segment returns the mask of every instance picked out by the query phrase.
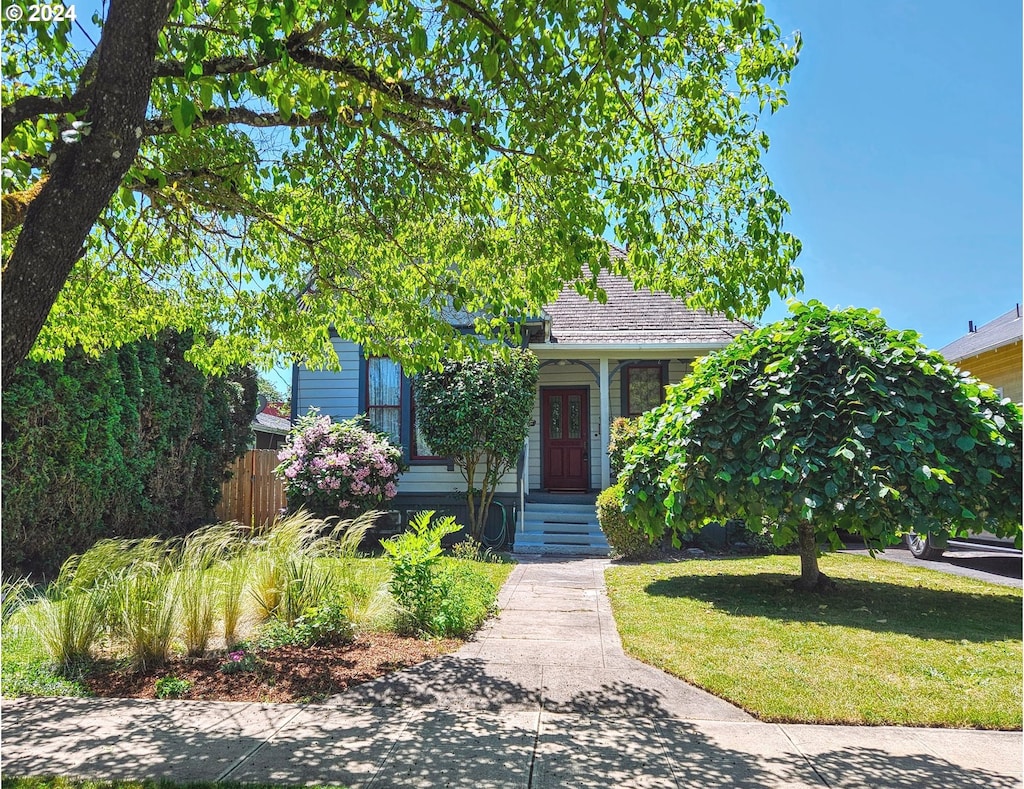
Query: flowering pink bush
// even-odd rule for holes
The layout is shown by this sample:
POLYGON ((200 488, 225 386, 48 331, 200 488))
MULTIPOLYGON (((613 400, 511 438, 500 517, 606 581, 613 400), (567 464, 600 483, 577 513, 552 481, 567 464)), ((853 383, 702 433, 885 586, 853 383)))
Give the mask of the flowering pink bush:
POLYGON ((384 436, 367 429, 359 418, 335 423, 327 416, 320 416, 314 408, 298 420, 278 458, 281 462, 274 472, 283 480, 290 509, 305 508, 319 515, 339 514, 350 517, 378 507, 397 494, 396 480, 402 469, 401 451, 384 436))

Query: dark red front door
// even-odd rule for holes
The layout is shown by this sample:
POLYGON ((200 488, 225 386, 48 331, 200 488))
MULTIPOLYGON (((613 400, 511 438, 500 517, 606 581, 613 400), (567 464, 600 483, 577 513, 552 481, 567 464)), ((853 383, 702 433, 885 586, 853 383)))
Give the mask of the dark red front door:
POLYGON ((562 389, 542 389, 542 443, 543 487, 549 490, 588 490, 590 486, 588 447, 588 432, 589 390, 585 388, 562 389))

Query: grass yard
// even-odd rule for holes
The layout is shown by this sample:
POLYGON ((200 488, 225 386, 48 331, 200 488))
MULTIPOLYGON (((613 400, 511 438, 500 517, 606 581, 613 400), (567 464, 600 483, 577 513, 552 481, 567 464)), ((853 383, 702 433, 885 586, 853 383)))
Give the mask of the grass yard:
POLYGON ((800 594, 789 585, 799 574, 799 556, 781 556, 616 566, 607 570, 607 584, 618 628, 627 653, 733 702, 762 720, 816 723, 882 724, 1017 729, 1022 725, 1022 598, 1020 590, 865 557, 837 554, 821 557, 821 569, 839 583, 839 593, 825 596, 800 594))

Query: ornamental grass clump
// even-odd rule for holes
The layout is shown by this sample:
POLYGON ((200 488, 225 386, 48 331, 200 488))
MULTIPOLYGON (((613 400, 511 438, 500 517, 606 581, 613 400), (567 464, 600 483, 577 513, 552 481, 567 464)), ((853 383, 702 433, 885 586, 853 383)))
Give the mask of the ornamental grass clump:
POLYGON ((177 585, 175 576, 164 563, 157 564, 145 562, 135 565, 114 583, 110 601, 114 636, 122 643, 133 668, 142 670, 164 664, 171 656, 173 640, 177 632, 178 601, 175 595, 177 585))
POLYGON ((367 530, 372 524, 377 513, 371 512, 356 519, 334 523, 316 518, 303 510, 292 515, 276 520, 269 530, 250 545, 247 563, 251 570, 249 591, 262 619, 276 618, 290 626, 309 609, 320 607, 330 596, 346 597, 350 586, 350 565, 367 530))
POLYGON ((299 419, 278 457, 281 462, 275 471, 283 481, 287 498, 293 508, 304 508, 320 516, 337 515, 355 516, 378 508, 397 494, 397 479, 402 470, 401 451, 390 442, 386 436, 368 429, 363 420, 355 419, 335 423, 326 415, 320 416, 314 408, 307 415, 299 419))
POLYGON ((62 670, 91 658, 93 648, 103 631, 103 612, 94 593, 87 591, 69 593, 61 597, 44 596, 25 609, 26 618, 48 658, 62 670))
POLYGON ((31 598, 31 585, 27 578, 15 579, 5 579, 0 583, 0 628, 6 627, 16 613, 24 608, 31 598))
POLYGON ((215 631, 218 610, 222 608, 223 583, 219 570, 225 556, 229 556, 237 537, 237 528, 232 524, 219 524, 195 531, 183 540, 174 558, 175 570, 175 594, 180 604, 180 622, 181 636, 188 656, 193 657, 203 655, 215 631))

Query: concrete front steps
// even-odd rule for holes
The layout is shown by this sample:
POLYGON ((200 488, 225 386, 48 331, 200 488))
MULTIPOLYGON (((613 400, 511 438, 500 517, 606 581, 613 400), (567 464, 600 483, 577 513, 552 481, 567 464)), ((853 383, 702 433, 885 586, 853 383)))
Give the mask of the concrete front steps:
POLYGON ((524 554, 548 554, 598 556, 604 557, 609 555, 609 546, 597 521, 595 505, 590 503, 527 502, 524 511, 524 531, 516 533, 514 552, 524 554))

